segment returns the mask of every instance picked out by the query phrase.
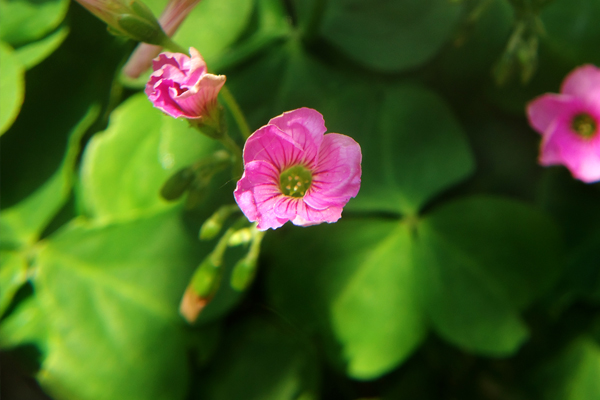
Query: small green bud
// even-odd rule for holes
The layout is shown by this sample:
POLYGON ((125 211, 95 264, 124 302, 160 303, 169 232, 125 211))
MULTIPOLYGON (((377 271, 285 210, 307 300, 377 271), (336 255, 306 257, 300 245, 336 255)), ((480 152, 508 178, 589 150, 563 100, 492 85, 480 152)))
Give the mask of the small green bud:
POLYGON ((234 267, 231 278, 231 287, 238 291, 242 291, 246 289, 252 282, 254 278, 256 271, 257 261, 255 257, 245 257, 238 261, 234 267))
POLYGON ((191 280, 190 285, 196 294, 201 297, 206 297, 212 295, 218 287, 220 276, 220 266, 215 265, 212 258, 209 254, 196 270, 191 280))
POLYGON ((253 234, 254 228, 247 227, 249 228, 243 228, 233 233, 229 239, 228 244, 230 246, 236 246, 250 242, 253 238, 253 234))
POLYGON ((204 222, 200 229, 199 234, 199 240, 210 240, 214 238, 221 230, 224 224, 226 219, 232 214, 240 211, 237 205, 226 205, 221 207, 209 218, 204 222))
POLYGON ((181 169, 171 176, 163 185, 160 192, 161 195, 165 200, 172 201, 176 200, 182 196, 194 180, 195 175, 191 168, 187 167, 181 169))

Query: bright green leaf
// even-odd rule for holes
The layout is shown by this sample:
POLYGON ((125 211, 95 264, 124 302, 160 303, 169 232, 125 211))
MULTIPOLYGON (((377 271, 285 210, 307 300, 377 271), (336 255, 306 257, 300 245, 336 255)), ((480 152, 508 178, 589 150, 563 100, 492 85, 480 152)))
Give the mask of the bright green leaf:
POLYGON ((352 59, 358 63, 377 70, 388 71, 399 71, 416 67, 430 60, 451 36, 461 14, 462 5, 443 0, 335 0, 327 2, 322 22, 321 34, 337 47, 341 49, 352 59))
POLYGON ((0 226, 0 240, 4 246, 17 247, 24 244, 33 244, 38 238, 42 231, 67 200, 73 184, 73 177, 75 164, 79 155, 80 147, 80 140, 90 126, 96 119, 99 113, 99 107, 93 106, 81 120, 72 130, 70 134, 66 152, 61 165, 48 181, 23 201, 8 209, 3 211, 0 226))
POLYGON ((39 376, 41 384, 56 398, 71 398, 96 400, 122 398, 131 399, 183 399, 187 391, 188 369, 184 323, 178 313, 178 304, 197 259, 196 246, 184 231, 177 212, 172 211, 148 218, 126 223, 93 228, 77 221, 52 237, 42 246, 36 264, 37 271, 33 281, 36 296, 48 323, 48 347, 39 376))
POLYGON ((69 27, 62 27, 55 32, 44 38, 38 41, 30 43, 24 46, 19 47, 16 52, 16 55, 22 64, 26 69, 30 69, 42 61, 59 47, 67 36, 69 32, 69 27))
POLYGON ((556 280, 560 271, 560 242, 557 230, 549 220, 536 210, 519 203, 503 199, 474 197, 449 203, 435 210, 418 224, 417 238, 418 254, 416 270, 421 274, 422 295, 427 305, 429 315, 437 332, 446 339, 468 350, 491 355, 505 355, 513 353, 527 337, 527 329, 520 318, 518 311, 549 290, 556 280))
POLYGON ((0 38, 5 41, 13 45, 21 45, 40 38, 44 36, 56 28, 64 18, 67 12, 69 4, 69 0, 0 0, 0 15, 2 15, 2 24, 0 24, 0 38))
POLYGON ((391 370, 410 355, 423 339, 426 331, 426 326, 418 301, 418 293, 421 289, 417 285, 413 272, 411 233, 408 225, 395 223, 378 223, 345 225, 339 248, 340 256, 330 258, 330 263, 340 274, 345 268, 349 277, 344 286, 331 305, 331 317, 334 333, 343 346, 344 359, 348 362, 347 369, 350 376, 360 379, 371 379, 391 370))
POLYGON ((317 391, 318 377, 318 368, 311 350, 304 341, 294 335, 289 329, 278 326, 275 322, 262 318, 255 318, 232 326, 213 362, 200 378, 200 392, 199 399, 218 400, 242 399, 247 400, 281 400, 314 399, 317 391))
POLYGON ((24 97, 25 85, 24 77, 25 73, 24 68, 19 59, 12 48, 4 42, 0 42, 0 57, 1 61, 0 66, 0 135, 6 132, 18 115, 22 105, 24 97))
POLYGON ((3 315, 17 291, 27 280, 27 260, 20 252, 12 251, 0 251, 0 317, 3 315))
POLYGON ((94 136, 85 150, 81 173, 81 200, 86 213, 100 222, 128 219, 143 215, 159 212, 173 206, 159 196, 160 188, 170 175, 179 169, 209 154, 215 149, 215 143, 187 125, 187 121, 174 119, 160 113, 142 93, 127 100, 112 113, 109 125, 105 131, 94 136))

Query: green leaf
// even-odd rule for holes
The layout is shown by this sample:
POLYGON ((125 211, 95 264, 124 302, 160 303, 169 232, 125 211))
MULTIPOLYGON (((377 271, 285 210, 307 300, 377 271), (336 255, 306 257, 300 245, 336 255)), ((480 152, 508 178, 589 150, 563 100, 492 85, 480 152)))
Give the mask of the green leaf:
POLYGON ((415 281, 411 253, 412 242, 408 225, 392 222, 364 223, 346 224, 343 231, 329 234, 343 235, 337 243, 339 255, 332 260, 331 265, 339 275, 345 270, 349 277, 344 283, 344 287, 330 305, 331 319, 334 333, 343 347, 344 359, 348 360, 347 370, 350 376, 360 379, 369 379, 377 377, 392 369, 409 356, 425 337, 426 326, 421 309, 417 301, 420 289, 415 281), (343 250, 352 248, 352 252, 343 250))
POLYGON ((381 71, 400 71, 416 67, 430 60, 450 37, 460 17, 462 6, 445 0, 334 0, 327 2, 323 17, 321 32, 323 37, 345 52, 347 56, 362 65, 381 71))
POLYGON ((544 44, 573 65, 588 63, 600 64, 600 55, 598 51, 598 38, 600 34, 600 28, 597 23, 600 16, 600 3, 596 0, 554 0, 542 9, 541 16, 546 33, 542 39, 544 44))
POLYGON ((200 377, 198 398, 210 400, 227 400, 234 399, 257 400, 278 400, 315 399, 318 385, 318 367, 311 349, 288 329, 280 326, 274 321, 263 318, 245 319, 232 326, 213 362, 207 366, 206 372, 200 377))
POLYGON ((528 336, 527 329, 520 318, 519 311, 547 292, 556 281, 560 272, 561 246, 557 229, 544 215, 523 204, 503 199, 473 197, 443 205, 424 218, 418 225, 418 255, 415 270, 419 271, 421 284, 425 287, 422 293, 433 325, 440 335, 463 348, 483 354, 501 356, 513 353, 528 336))
POLYGON ((600 398, 600 356, 600 346, 592 338, 584 336, 572 342, 563 352, 536 371, 534 378, 540 397, 544 400, 565 400, 596 399, 600 398))
POLYGON ((28 344, 34 344, 42 354, 46 354, 48 342, 48 326, 46 316, 43 311, 38 300, 35 296, 30 296, 19 303, 16 309, 0 321, 0 348, 7 349, 13 348, 28 344))
POLYGON ((159 194, 161 185, 177 170, 190 164, 213 151, 216 143, 189 127, 186 121, 162 115, 142 93, 127 100, 112 113, 108 128, 103 132, 95 135, 89 143, 84 154, 81 172, 81 200, 86 214, 102 223, 111 221, 135 218, 139 216, 156 213, 174 206, 161 198, 159 194))
MULTIPOLYGON (((176 42, 185 48, 194 47, 200 52, 210 68, 212 64, 223 54, 226 49, 238 39, 248 24, 254 7, 254 0, 235 0, 231 1, 211 0, 202 0, 190 13, 173 38, 176 42)), ((145 2, 158 17, 168 3, 164 0, 149 0, 145 2)))
POLYGON ((404 214, 415 215, 432 197, 462 180, 474 170, 474 161, 462 129, 444 102, 434 93, 417 85, 401 85, 390 88, 386 91, 377 127, 370 131, 366 130, 354 136, 363 149, 363 171, 361 192, 349 207, 353 210, 373 210, 399 212, 404 214))
POLYGON ((23 201, 8 209, 3 211, 0 226, 0 241, 4 247, 17 247, 23 245, 30 245, 36 242, 43 230, 68 199, 73 183, 73 174, 80 148, 80 140, 87 130, 96 119, 100 111, 98 106, 92 106, 81 120, 70 132, 66 152, 61 165, 49 180, 23 201))
POLYGON ((25 83, 24 79, 25 71, 18 57, 13 49, 5 43, 0 41, 0 58, 3 60, 0 64, 0 85, 2 89, 0 93, 0 135, 4 134, 16 119, 22 105, 24 99, 25 83))
POLYGON ((417 301, 417 293, 420 289, 416 285, 412 262, 412 244, 408 226, 397 221, 361 221, 345 220, 333 225, 323 225, 309 230, 289 232, 287 239, 267 247, 274 250, 277 258, 269 277, 270 296, 278 310, 306 329, 320 331, 324 337, 334 336, 329 342, 330 351, 351 377, 359 379, 371 379, 390 371, 410 355, 420 343, 427 331, 423 313, 417 301), (299 243, 303 243, 304 251, 299 252, 299 243))
POLYGON ((36 261, 37 270, 33 282, 35 294, 48 325, 48 348, 38 378, 47 391, 57 398, 71 398, 96 400, 122 398, 132 399, 183 399, 187 393, 188 367, 185 325, 178 313, 178 304, 197 259, 196 245, 184 231, 177 212, 172 211, 132 222, 98 227, 92 227, 77 221, 45 242, 36 261))
POLYGON ((3 17, 0 27, 0 39, 4 40, 12 45, 20 45, 41 38, 56 28, 64 18, 67 12, 69 4, 69 0, 0 0, 0 13, 3 17))
POLYGON ((527 336, 527 329, 519 316, 522 310, 548 291, 556 281, 560 268, 560 241, 555 227, 545 216, 528 206, 509 200, 473 197, 444 205, 422 219, 408 217, 404 220, 346 219, 335 224, 288 232, 267 245, 266 250, 272 256, 274 267, 266 273, 269 298, 277 311, 308 332, 324 338, 333 361, 344 368, 349 376, 356 379, 374 379, 398 366, 419 346, 429 325, 446 340, 469 351, 490 356, 505 356, 514 352, 527 336))
POLYGON ((18 290, 27 280, 27 260, 20 252, 12 251, 0 251, 0 317, 2 316, 10 304, 14 296, 18 290))
POLYGON ((30 69, 42 61, 55 51, 63 42, 69 33, 69 27, 62 27, 55 32, 44 38, 35 42, 30 43, 24 46, 19 47, 16 52, 16 55, 22 64, 26 69, 30 69))

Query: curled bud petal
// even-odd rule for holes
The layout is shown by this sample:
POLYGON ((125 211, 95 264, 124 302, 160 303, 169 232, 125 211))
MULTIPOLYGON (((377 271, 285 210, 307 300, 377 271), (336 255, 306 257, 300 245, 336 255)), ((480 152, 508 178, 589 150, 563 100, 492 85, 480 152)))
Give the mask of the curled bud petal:
POLYGON ((155 107, 175 118, 182 117, 190 119, 209 119, 216 118, 217 96, 226 79, 224 75, 214 75, 207 72, 206 64, 198 51, 190 47, 190 57, 183 54, 165 52, 160 54, 153 62, 154 71, 146 85, 145 92, 155 107))

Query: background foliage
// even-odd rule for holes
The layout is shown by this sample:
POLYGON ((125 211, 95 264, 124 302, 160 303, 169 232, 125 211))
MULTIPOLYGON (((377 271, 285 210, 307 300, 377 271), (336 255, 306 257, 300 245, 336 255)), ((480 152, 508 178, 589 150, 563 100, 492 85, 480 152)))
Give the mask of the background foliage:
MULTIPOLYGON (((220 204, 232 204, 234 183, 226 173, 216 176, 207 197, 193 210, 159 197, 160 186, 176 171, 220 148, 185 123, 160 114, 140 91, 143 83, 124 80, 119 71, 135 44, 109 35, 102 23, 68 0, 0 0, 0 115, 2 184, 0 328, 3 370, 2 393, 12 399, 32 398, 33 375, 45 393, 56 399, 407 399, 529 399, 562 400, 600 399, 600 187, 575 181, 563 167, 543 169, 536 164, 539 137, 527 126, 524 104, 542 92, 556 92, 566 72, 583 63, 600 64, 600 3, 596 0, 326 0, 202 0, 173 39, 201 51, 211 70, 227 75, 227 83, 254 130, 284 111, 305 106, 322 112, 329 132, 348 134, 360 143, 363 153, 362 189, 337 224, 305 228, 290 226, 266 233, 257 277, 249 291, 237 292, 229 284, 230 269, 246 250, 241 246, 228 249, 221 288, 192 327, 179 316, 178 304, 193 272, 217 242, 197 240, 199 226, 220 204), (518 34, 534 19, 544 30, 518 34)), ((166 1, 148 0, 147 4, 158 16, 166 1)), ((242 145, 235 123, 228 124, 242 145)))

